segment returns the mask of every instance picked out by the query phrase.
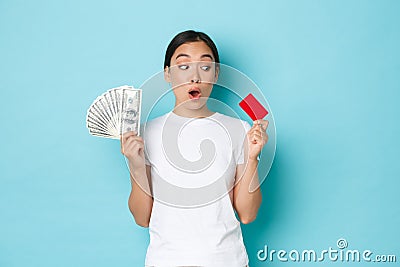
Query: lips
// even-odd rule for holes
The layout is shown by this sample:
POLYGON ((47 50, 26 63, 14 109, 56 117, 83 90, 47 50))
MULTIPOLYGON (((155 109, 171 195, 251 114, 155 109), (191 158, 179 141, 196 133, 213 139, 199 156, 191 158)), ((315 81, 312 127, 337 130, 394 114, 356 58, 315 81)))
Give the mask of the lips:
POLYGON ((192 87, 188 92, 190 100, 191 99, 199 99, 201 96, 201 92, 200 88, 196 87, 192 87))

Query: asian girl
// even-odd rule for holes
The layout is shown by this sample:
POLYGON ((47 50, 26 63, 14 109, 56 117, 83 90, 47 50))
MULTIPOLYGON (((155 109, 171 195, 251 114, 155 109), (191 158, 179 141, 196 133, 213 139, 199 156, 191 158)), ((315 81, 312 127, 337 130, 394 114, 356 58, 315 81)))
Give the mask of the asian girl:
POLYGON ((164 75, 166 82, 170 83, 175 97, 175 104, 173 110, 164 115, 147 122, 142 136, 138 136, 136 132, 128 132, 121 137, 121 151, 127 158, 131 174, 132 189, 128 202, 129 208, 137 224, 144 227, 149 227, 150 241, 147 251, 145 265, 158 267, 169 266, 180 266, 243 267, 248 266, 249 260, 243 241, 240 223, 247 224, 255 220, 262 198, 260 187, 249 193, 250 183, 258 182, 258 156, 268 140, 266 132, 268 121, 264 120, 254 121, 252 127, 246 122, 209 109, 207 103, 220 71, 218 50, 209 36, 201 32, 189 30, 180 33, 174 37, 167 48, 164 64, 164 75), (205 166, 200 158, 207 158, 207 153, 213 155, 205 166), (213 145, 205 149, 204 140, 211 140, 213 145), (168 154, 168 149, 171 145, 180 148, 168 154))

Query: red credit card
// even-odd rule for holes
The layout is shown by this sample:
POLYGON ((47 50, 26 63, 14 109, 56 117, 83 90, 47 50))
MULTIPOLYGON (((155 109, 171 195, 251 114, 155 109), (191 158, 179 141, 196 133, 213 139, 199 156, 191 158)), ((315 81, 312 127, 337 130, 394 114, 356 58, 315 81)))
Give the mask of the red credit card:
POLYGON ((239 106, 251 117, 253 121, 256 120, 262 119, 269 113, 254 96, 250 93, 239 103, 239 106))

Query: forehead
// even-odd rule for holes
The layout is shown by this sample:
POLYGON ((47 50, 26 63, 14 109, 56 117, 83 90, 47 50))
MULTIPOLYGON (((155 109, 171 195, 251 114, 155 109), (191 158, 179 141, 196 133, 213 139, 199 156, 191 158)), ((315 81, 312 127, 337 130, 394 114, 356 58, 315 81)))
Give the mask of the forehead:
POLYGON ((171 61, 176 61, 176 57, 183 54, 189 56, 187 57, 184 58, 189 58, 195 60, 200 60, 204 55, 208 55, 212 57, 213 60, 215 60, 212 51, 208 45, 202 41, 199 41, 195 42, 185 43, 179 46, 175 51, 171 59, 171 61))

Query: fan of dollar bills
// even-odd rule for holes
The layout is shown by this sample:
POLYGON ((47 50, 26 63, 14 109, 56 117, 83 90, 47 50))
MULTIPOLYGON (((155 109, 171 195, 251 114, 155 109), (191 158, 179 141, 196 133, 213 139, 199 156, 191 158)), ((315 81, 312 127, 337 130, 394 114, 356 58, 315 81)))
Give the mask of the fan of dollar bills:
POLYGON ((139 135, 140 125, 141 97, 142 93, 142 89, 136 89, 131 86, 126 85, 110 89, 97 98, 96 99, 87 111, 86 124, 90 134, 92 135, 106 138, 119 139, 122 134, 128 131, 136 131, 139 135))

